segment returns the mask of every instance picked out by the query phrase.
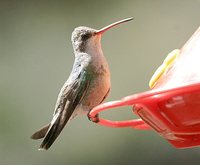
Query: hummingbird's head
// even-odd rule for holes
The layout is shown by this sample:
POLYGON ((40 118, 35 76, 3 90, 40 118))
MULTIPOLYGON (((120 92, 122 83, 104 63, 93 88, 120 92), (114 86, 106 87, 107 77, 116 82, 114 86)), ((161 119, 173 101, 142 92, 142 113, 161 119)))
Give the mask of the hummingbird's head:
POLYGON ((84 52, 86 51, 87 43, 96 36, 97 31, 94 29, 87 27, 82 26, 75 28, 72 34, 72 38, 71 38, 73 46, 75 51, 84 52))

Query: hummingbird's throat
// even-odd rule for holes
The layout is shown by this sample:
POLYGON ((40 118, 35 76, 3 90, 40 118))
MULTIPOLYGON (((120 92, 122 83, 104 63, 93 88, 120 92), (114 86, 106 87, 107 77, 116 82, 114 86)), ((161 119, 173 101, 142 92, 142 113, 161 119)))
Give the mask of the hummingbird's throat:
POLYGON ((85 44, 85 51, 84 49, 85 53, 93 55, 94 54, 98 54, 101 49, 101 35, 96 35, 92 37, 88 40, 87 41, 85 44))

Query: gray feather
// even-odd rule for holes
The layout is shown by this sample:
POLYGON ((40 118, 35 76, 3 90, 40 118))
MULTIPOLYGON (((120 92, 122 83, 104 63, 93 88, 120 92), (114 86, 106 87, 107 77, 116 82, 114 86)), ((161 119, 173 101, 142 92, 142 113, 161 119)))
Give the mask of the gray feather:
POLYGON ((61 91, 61 96, 58 101, 56 107, 53 118, 50 124, 49 125, 33 134, 31 138, 36 139, 43 138, 44 136, 44 139, 39 149, 43 149, 47 150, 54 142, 66 124, 68 122, 74 111, 77 107, 85 95, 89 86, 91 80, 91 76, 87 70, 86 72, 86 67, 89 65, 85 65, 84 68, 80 66, 78 69, 76 66, 76 76, 74 76, 74 69, 72 72, 73 77, 68 78, 70 79, 74 78, 73 79, 72 83, 69 83, 65 84, 61 91))

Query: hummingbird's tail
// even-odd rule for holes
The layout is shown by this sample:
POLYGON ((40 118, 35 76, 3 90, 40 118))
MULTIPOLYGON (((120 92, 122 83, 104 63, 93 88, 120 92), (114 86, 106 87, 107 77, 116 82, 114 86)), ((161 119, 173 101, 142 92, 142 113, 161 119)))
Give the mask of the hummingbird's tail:
POLYGON ((35 133, 30 137, 33 139, 39 139, 44 137, 44 139, 41 145, 40 146, 39 150, 46 150, 50 148, 50 147, 54 142, 59 135, 62 130, 66 124, 67 122, 70 118, 71 117, 66 114, 66 111, 63 111, 60 113, 55 114, 51 122, 48 126, 46 126, 35 133))
MULTIPOLYGON (((63 116, 65 116, 64 114, 62 115, 58 113, 58 114, 55 115, 46 134, 44 139, 41 145, 40 144, 40 149, 44 149, 47 150, 54 142, 64 127, 66 123, 63 123, 63 119, 62 121, 63 116)), ((63 112, 65 112, 64 110, 63 112)))
POLYGON ((31 136, 31 139, 37 140, 38 139, 44 138, 46 133, 47 133, 47 132, 49 128, 50 124, 46 125, 48 126, 45 126, 36 132, 31 136))

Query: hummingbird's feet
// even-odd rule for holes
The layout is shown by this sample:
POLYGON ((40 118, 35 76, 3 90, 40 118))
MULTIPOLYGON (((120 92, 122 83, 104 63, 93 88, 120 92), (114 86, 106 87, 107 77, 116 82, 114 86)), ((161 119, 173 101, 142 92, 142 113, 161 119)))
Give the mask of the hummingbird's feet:
POLYGON ((90 116, 90 113, 87 114, 89 120, 93 122, 98 123, 99 121, 99 115, 98 114, 95 116, 94 117, 90 116))

